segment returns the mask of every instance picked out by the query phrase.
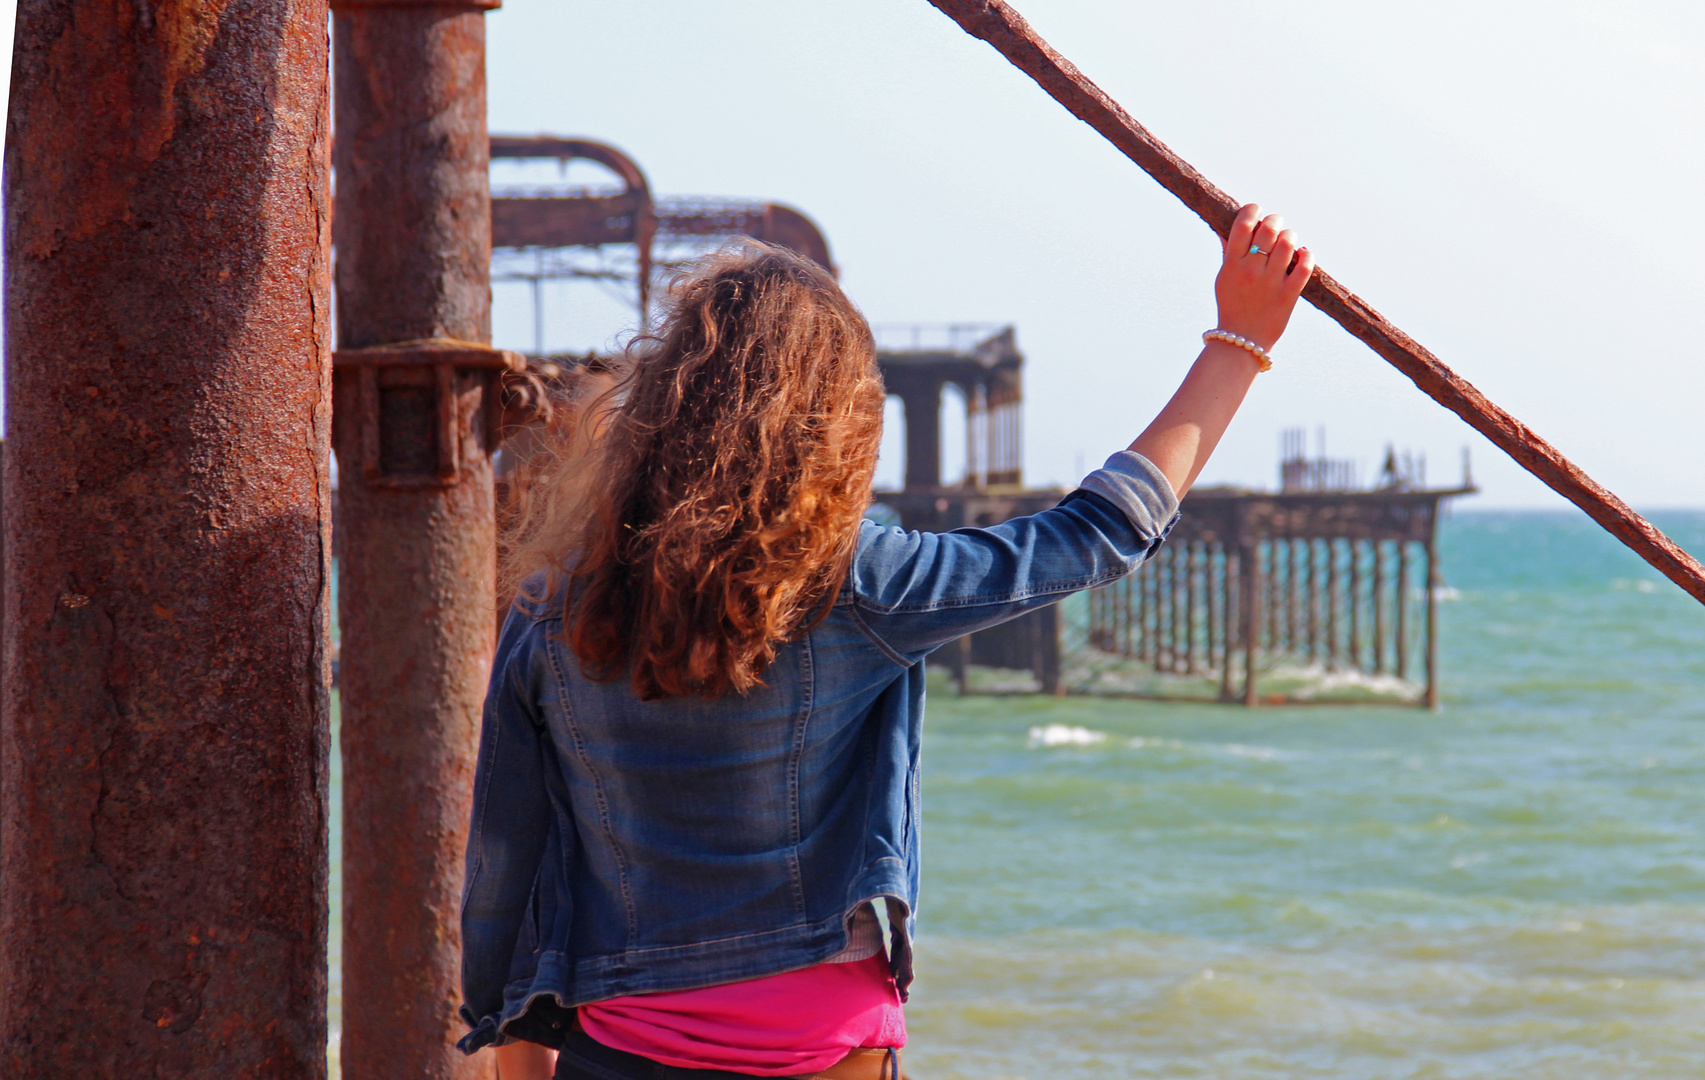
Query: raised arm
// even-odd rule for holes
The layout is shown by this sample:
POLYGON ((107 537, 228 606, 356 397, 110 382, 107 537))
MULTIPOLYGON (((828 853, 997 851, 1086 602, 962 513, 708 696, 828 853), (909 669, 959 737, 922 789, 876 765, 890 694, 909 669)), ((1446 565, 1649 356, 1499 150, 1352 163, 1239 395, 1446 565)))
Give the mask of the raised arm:
MULTIPOLYGON (((1216 328, 1270 350, 1283 333, 1300 294, 1313 271, 1314 258, 1276 214, 1262 219, 1258 205, 1248 204, 1239 211, 1226 242, 1215 288, 1219 320, 1216 328)), ((1255 353, 1234 343, 1208 340, 1177 392, 1129 448, 1155 465, 1169 480, 1181 499, 1197 478, 1261 369, 1255 353)))
POLYGON ((1057 508, 989 527, 933 534, 867 527, 862 533, 845 599, 855 605, 866 629, 899 660, 908 663, 947 641, 1006 620, 1080 590, 1105 584, 1131 571, 1158 548, 1177 517, 1179 500, 1194 482, 1262 367, 1262 357, 1278 340, 1313 269, 1313 257, 1276 215, 1263 219, 1253 203, 1238 212, 1215 284, 1219 321, 1216 330, 1237 340, 1208 342, 1173 397, 1128 449, 1113 456, 1057 508))

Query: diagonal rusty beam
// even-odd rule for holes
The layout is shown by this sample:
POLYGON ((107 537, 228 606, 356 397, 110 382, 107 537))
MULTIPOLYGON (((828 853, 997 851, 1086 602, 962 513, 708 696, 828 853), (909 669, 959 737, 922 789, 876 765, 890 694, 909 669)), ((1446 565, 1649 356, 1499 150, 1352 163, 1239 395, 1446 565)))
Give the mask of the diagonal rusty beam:
MULTIPOLYGON (((1538 435, 1486 397, 1431 353, 1319 268, 1302 296, 1412 380, 1419 389, 1467 422, 1553 490, 1564 496, 1690 595, 1705 604, 1705 567, 1610 491, 1598 484, 1538 435)), ((1014 9, 1000 0, 929 0, 968 33, 987 42, 1081 120, 1090 125, 1224 237, 1239 205, 1163 144, 1037 34, 1014 9)))

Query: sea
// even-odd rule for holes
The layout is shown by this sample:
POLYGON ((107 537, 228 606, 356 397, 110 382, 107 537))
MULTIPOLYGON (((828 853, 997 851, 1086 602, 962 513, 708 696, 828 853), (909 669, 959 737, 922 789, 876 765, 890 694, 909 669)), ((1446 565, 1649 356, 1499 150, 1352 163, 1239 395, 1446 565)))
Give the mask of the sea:
MULTIPOLYGON (((946 679, 933 680, 926 715, 922 899, 905 1068, 912 1080, 1086 1080, 1118 1077, 1238 1080, 1681 1080, 1705 1074, 1705 610, 1578 513, 1456 511, 1441 524, 1441 708, 1298 706, 1255 709, 1086 697, 956 696, 946 679)), ((1705 553, 1705 512, 1652 515, 1686 549, 1705 553)), ((338 867, 334 864, 332 1016, 336 1060, 338 867)))

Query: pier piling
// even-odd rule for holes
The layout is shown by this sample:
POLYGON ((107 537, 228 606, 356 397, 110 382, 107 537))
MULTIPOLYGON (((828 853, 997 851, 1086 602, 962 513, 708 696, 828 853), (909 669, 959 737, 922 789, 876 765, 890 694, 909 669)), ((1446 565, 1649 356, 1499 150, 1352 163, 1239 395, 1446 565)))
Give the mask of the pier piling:
POLYGON ((326 1075, 326 1038, 330 345, 329 129, 325 0, 234 0, 227 4, 77 4, 24 0, 18 5, 4 179, 6 367, 4 640, 0 694, 0 1077, 145 1077, 311 1079, 326 1075))
POLYGON ((494 483, 491 459, 499 410, 496 379, 520 360, 490 348, 490 227, 484 14, 497 0, 421 3, 408 0, 335 0, 338 352, 336 360, 336 437, 340 475, 339 531, 344 822, 343 1073, 346 1080, 441 1080, 489 1076, 489 1054, 466 1058, 452 1045, 461 1034, 458 911, 480 713, 494 645, 495 571, 494 483))

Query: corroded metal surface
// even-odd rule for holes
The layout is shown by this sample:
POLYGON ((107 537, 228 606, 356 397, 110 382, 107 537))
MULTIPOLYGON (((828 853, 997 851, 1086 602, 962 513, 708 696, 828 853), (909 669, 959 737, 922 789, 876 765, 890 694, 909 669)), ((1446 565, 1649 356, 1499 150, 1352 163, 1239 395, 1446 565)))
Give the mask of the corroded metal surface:
POLYGON ((466 1059, 452 1044, 461 1036, 458 909, 480 710, 492 655, 495 584, 491 431, 497 375, 511 361, 490 348, 489 211, 483 17, 477 6, 336 5, 338 337, 335 415, 340 478, 339 533, 344 820, 343 1073, 350 1080, 489 1076, 491 1054, 466 1059))
POLYGON ((19 6, 5 169, 7 380, 3 706, 0 710, 0 1077, 324 1077, 329 526, 327 448, 330 415, 327 59, 324 0, 207 0, 163 6, 24 0, 19 6))
MULTIPOLYGON (((1424 393, 1459 416, 1552 489, 1562 495, 1695 598, 1705 603, 1705 567, 1607 489, 1603 488, 1549 444, 1319 268, 1302 295, 1413 381, 1424 393)), ((1240 205, 1157 139, 1065 58, 1056 52, 1003 0, 930 0, 970 34, 989 43, 1066 108, 1105 137, 1224 237, 1240 205)))
MULTIPOLYGON (((789 206, 745 200, 685 198, 655 201, 644 173, 631 157, 607 143, 554 136, 492 136, 490 140, 493 159, 551 159, 562 165, 577 159, 595 161, 621 179, 624 189, 614 193, 568 193, 550 189, 501 192, 491 200, 493 246, 514 251, 633 244, 636 254, 635 276, 641 323, 646 321, 653 281, 654 247, 693 241, 744 236, 790 248, 836 273, 825 237, 813 220, 789 206)), ((516 275, 532 282, 563 275, 562 270, 546 273, 541 266, 532 274, 516 275)))

